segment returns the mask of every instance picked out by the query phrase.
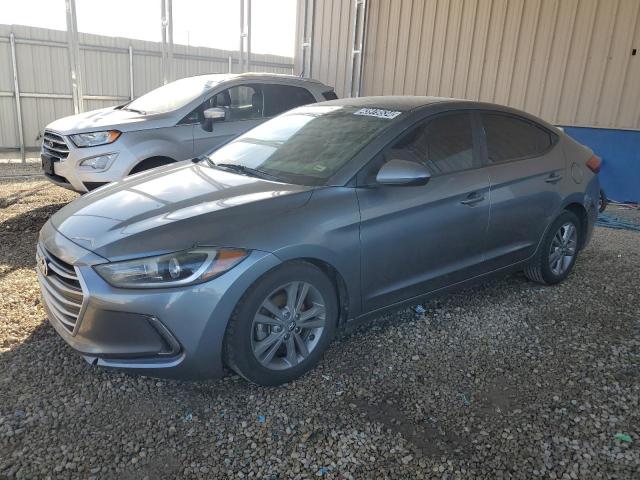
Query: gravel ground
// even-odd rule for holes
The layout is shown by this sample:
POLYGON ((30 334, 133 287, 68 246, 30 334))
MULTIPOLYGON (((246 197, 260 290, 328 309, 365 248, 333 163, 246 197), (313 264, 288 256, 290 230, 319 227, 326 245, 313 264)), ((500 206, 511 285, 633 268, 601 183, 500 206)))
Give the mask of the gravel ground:
POLYGON ((427 304, 423 316, 410 309, 397 311, 338 339, 331 347, 319 367, 305 377, 284 387, 268 389, 252 386, 232 375, 220 381, 193 383, 158 380, 90 367, 53 332, 39 303, 33 256, 36 234, 47 217, 76 195, 35 179, 0 182, 0 478, 104 478, 108 479, 203 478, 249 478, 272 479, 307 478, 511 478, 640 479, 640 233, 597 228, 591 246, 580 255, 574 274, 560 286, 543 288, 516 275, 427 304))
POLYGON ((0 152, 0 180, 4 180, 19 177, 30 177, 37 176, 43 178, 41 167, 41 162, 38 154, 31 152, 27 152, 26 158, 23 164, 19 158, 16 158, 14 152, 0 152))

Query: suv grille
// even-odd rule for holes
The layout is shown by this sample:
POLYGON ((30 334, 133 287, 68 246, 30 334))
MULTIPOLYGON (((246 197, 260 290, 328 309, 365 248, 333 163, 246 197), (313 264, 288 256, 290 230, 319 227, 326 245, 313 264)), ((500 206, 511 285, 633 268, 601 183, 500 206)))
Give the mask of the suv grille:
POLYGON ((45 129, 42 146, 42 153, 51 156, 53 161, 58 161, 66 159, 69 153, 69 149, 67 144, 62 136, 45 129))
POLYGON ((75 335, 78 324, 78 320, 82 310, 84 297, 81 285, 74 267, 64 262, 47 251, 42 246, 38 244, 36 257, 38 278, 42 295, 52 315, 71 333, 75 335))

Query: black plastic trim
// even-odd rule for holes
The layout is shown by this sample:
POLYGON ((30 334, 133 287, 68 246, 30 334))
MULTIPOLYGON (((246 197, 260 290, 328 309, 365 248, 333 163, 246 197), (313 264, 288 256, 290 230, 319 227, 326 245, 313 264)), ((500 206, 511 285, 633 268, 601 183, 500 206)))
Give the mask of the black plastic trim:
POLYGON ((93 190, 104 185, 108 184, 110 182, 83 182, 84 185, 87 189, 89 191, 93 190))

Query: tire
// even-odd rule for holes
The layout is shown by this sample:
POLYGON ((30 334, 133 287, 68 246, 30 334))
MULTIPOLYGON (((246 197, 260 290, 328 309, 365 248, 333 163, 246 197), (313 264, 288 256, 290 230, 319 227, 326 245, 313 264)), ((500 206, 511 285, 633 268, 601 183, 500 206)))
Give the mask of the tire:
POLYGON ((545 235, 534 257, 524 269, 525 276, 533 281, 546 285, 552 285, 561 282, 570 274, 576 260, 581 239, 581 224, 577 216, 572 212, 564 211, 551 225, 545 235), (570 225, 574 228, 575 235, 571 237, 573 240, 561 245, 562 240, 555 237, 558 235, 563 236, 563 232, 567 232, 565 226, 570 225), (573 255, 563 255, 561 252, 565 252, 573 255), (552 264, 552 255, 556 260, 552 264))
POLYGON ((249 287, 235 308, 225 334, 223 353, 226 365, 250 382, 265 386, 274 386, 287 383, 305 374, 317 364, 335 335, 338 315, 338 304, 335 286, 319 268, 307 262, 292 261, 266 274, 249 287), (294 306, 304 294, 303 303, 298 309, 294 306))

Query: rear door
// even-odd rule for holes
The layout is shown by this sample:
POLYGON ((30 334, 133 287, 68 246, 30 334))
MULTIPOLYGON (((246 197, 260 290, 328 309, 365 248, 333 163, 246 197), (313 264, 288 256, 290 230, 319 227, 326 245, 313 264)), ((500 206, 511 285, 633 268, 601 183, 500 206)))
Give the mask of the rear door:
POLYGON ((479 114, 484 134, 483 156, 486 163, 490 186, 491 210, 486 252, 488 264, 491 269, 504 267, 526 259, 533 254, 546 227, 557 213, 561 203, 559 184, 565 174, 565 160, 556 135, 544 127, 525 118, 513 114, 494 111, 484 111, 479 114))
POLYGON ((475 136, 471 115, 466 111, 440 115, 422 121, 381 153, 359 174, 357 191, 361 214, 361 264, 363 307, 366 312, 465 280, 481 273, 489 215, 488 176, 480 164, 479 151, 473 140, 475 136), (427 184, 419 186, 393 186, 376 184, 375 177, 381 165, 393 158, 417 162, 426 166, 432 175, 427 184))

